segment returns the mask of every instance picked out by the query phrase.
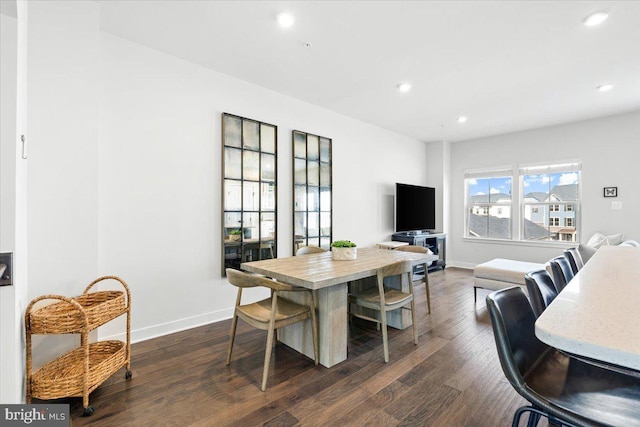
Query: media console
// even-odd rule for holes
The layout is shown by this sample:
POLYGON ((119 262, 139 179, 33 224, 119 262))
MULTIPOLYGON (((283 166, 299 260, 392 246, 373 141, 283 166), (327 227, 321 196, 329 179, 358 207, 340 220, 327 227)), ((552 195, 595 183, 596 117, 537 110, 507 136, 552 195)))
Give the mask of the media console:
POLYGON ((446 234, 436 232, 432 233, 426 232, 400 232, 392 234, 392 240, 395 241, 406 242, 411 245, 428 247, 435 255, 438 255, 438 260, 433 262, 428 268, 431 270, 436 268, 440 268, 444 269, 446 265, 446 234))

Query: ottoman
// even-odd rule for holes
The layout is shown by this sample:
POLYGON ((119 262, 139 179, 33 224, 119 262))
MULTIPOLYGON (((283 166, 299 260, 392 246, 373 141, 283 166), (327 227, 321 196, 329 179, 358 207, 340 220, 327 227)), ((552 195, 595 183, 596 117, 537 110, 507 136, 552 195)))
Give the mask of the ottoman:
POLYGON ((546 269, 546 265, 537 263, 525 262, 499 258, 477 265, 474 269, 474 302, 477 302, 477 289, 480 288, 492 290, 498 290, 517 285, 524 287, 526 293, 526 286, 524 277, 526 273, 536 270, 546 269))

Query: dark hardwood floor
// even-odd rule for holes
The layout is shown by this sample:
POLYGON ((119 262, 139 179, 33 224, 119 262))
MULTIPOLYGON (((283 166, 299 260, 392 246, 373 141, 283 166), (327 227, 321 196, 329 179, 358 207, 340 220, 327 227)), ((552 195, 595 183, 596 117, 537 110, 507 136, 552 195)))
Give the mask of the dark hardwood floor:
POLYGON ((419 346, 413 344, 411 328, 401 331, 390 329, 390 363, 383 363, 382 337, 373 324, 357 320, 351 325, 347 361, 329 369, 320 366, 282 344, 277 344, 273 354, 267 392, 260 391, 266 333, 252 328, 240 321, 231 366, 225 366, 230 321, 224 321, 132 345, 132 380, 124 380, 124 370, 111 378, 89 396, 96 413, 89 417, 82 417, 81 399, 70 399, 73 425, 116 426, 318 426, 322 425, 369 426, 509 426, 516 408, 525 403, 505 379, 499 364, 483 293, 479 293, 479 303, 474 307, 471 271, 452 268, 431 273, 432 314, 427 315, 424 285, 416 287, 419 334, 419 346))

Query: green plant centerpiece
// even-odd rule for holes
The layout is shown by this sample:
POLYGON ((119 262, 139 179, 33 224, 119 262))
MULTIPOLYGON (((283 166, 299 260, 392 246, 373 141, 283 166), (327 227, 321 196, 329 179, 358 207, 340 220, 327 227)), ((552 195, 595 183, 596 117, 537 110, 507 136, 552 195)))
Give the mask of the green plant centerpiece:
POLYGON ((336 240, 331 245, 332 259, 340 261, 355 260, 357 257, 357 245, 353 242, 349 240, 336 240))
POLYGON ((238 229, 234 229, 229 232, 230 238, 233 241, 239 241, 241 240, 242 230, 238 229))

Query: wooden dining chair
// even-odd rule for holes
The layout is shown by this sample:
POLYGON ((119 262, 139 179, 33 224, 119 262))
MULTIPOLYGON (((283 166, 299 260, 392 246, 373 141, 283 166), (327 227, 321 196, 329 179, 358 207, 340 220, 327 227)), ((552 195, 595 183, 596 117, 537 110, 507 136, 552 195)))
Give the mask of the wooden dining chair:
POLYGON ((226 365, 230 364, 238 318, 242 318, 246 322, 256 328, 268 331, 261 391, 265 391, 267 382, 270 361, 274 338, 274 331, 279 328, 311 318, 314 350, 315 365, 318 365, 319 356, 317 319, 315 309, 315 297, 312 290, 293 286, 275 281, 263 276, 249 274, 227 267, 226 272, 229 282, 238 288, 237 296, 230 334, 230 340, 226 365), (260 301, 244 305, 241 305, 242 289, 252 287, 265 287, 271 289, 271 297, 260 301), (309 296, 309 305, 304 305, 293 302, 279 296, 282 291, 291 292, 306 292, 309 296))
POLYGON ((412 320, 412 325, 415 345, 418 345, 418 335, 416 323, 414 296, 412 275, 413 267, 411 261, 401 261, 382 267, 377 270, 377 287, 373 287, 362 291, 349 294, 349 306, 353 304, 373 310, 379 311, 380 315, 380 320, 361 313, 349 313, 353 316, 381 324, 383 338, 384 358, 385 362, 389 362, 389 355, 386 313, 410 305, 412 320), (384 285, 384 278, 398 275, 402 277, 406 275, 409 288, 409 293, 394 289, 386 289, 384 285))
POLYGON ((318 253, 327 252, 327 249, 322 248, 315 246, 303 246, 305 247, 300 247, 296 252, 296 256, 301 255, 318 253))
MULTIPOLYGON (((404 246, 401 246, 395 249, 399 251, 427 254, 430 253, 428 249, 422 246, 408 245, 404 246)), ((422 264, 424 268, 424 280, 426 291, 427 303, 428 309, 427 314, 430 314, 431 310, 430 305, 430 290, 428 274, 428 263, 426 262, 422 264)), ((419 281, 420 279, 416 280, 414 275, 414 281, 419 281)))

